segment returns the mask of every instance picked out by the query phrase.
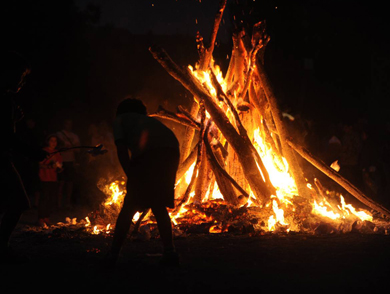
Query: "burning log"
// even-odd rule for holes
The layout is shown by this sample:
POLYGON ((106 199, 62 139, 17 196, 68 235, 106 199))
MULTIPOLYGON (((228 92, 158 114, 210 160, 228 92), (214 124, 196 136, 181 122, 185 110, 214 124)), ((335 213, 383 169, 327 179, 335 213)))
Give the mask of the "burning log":
POLYGON ((187 202, 190 196, 190 194, 193 188, 196 183, 197 178, 199 169, 200 167, 202 156, 202 150, 203 146, 201 138, 197 146, 197 155, 195 164, 193 172, 191 178, 190 183, 189 183, 185 192, 178 204, 176 210, 181 208, 180 207, 180 206, 187 202))
POLYGON ((319 159, 312 155, 309 151, 295 143, 287 139, 287 144, 292 148, 301 156, 315 167, 337 183, 353 196, 361 202, 376 211, 390 218, 390 211, 381 205, 377 203, 368 197, 356 187, 346 179, 336 172, 336 171, 329 167, 319 159))
POLYGON ((187 119, 188 119, 194 123, 197 127, 197 129, 200 129, 201 123, 189 112, 183 107, 180 104, 178 107, 178 112, 180 117, 184 117, 183 116, 187 119))
MULTIPOLYGON (((177 179, 180 179, 191 166, 195 161, 197 157, 198 146, 200 143, 198 142, 186 159, 180 163, 178 170, 176 174, 177 179)), ((214 136, 213 139, 216 140, 216 145, 218 148, 222 153, 224 158, 226 158, 227 154, 226 150, 220 141, 214 136)))
POLYGON ((199 65, 201 70, 206 70, 209 66, 210 62, 212 58, 212 54, 214 49, 216 39, 222 17, 226 6, 227 0, 221 0, 219 4, 219 9, 215 17, 211 36, 210 41, 208 48, 205 48, 203 42, 203 38, 199 37, 198 38, 198 51, 200 56, 200 60, 199 65))
MULTIPOLYGON (((188 156, 191 149, 195 133, 195 129, 192 127, 187 127, 184 137, 183 142, 181 149, 182 160, 184 160, 188 156)), ((192 117, 196 117, 198 113, 199 108, 198 103, 194 101, 191 107, 190 113, 192 117)))
POLYGON ((261 49, 267 45, 270 39, 265 33, 265 25, 261 22, 260 22, 255 25, 253 29, 252 40, 252 49, 250 50, 249 57, 249 68, 246 75, 244 87, 239 95, 239 97, 244 98, 252 82, 252 76, 254 72, 254 68, 256 67, 257 56, 260 49, 261 49))
POLYGON ((228 90, 228 95, 233 95, 234 91, 240 87, 244 86, 245 80, 244 82, 245 77, 244 73, 245 73, 247 66, 247 53, 244 45, 242 39, 245 33, 244 31, 237 32, 239 33, 234 33, 232 38, 233 42, 233 50, 232 54, 234 61, 233 71, 231 83, 228 90))
POLYGON ((257 123, 257 125, 262 126, 267 137, 267 142, 271 145, 273 150, 281 155, 280 152, 281 148, 280 147, 280 143, 278 139, 278 134, 276 130, 272 115, 270 112, 267 100, 264 91, 261 86, 257 94, 252 81, 248 93, 250 102, 258 113, 258 116, 263 117, 257 123), (275 135, 273 137, 271 133, 275 135))
POLYGON ((157 112, 149 115, 149 116, 153 117, 157 117, 170 120, 178 123, 185 126, 198 130, 200 129, 200 124, 195 121, 196 120, 191 119, 186 115, 179 115, 175 113, 169 111, 165 109, 161 106, 159 106, 157 112))
POLYGON ((216 180, 225 200, 230 203, 234 206, 238 205, 239 203, 238 199, 233 190, 231 186, 233 186, 247 199, 249 199, 249 194, 229 175, 221 165, 223 162, 223 158, 220 152, 214 152, 208 139, 208 131, 212 122, 209 122, 204 135, 204 141, 207 154, 210 161, 210 164, 216 177, 216 180), (225 181, 228 180, 228 182, 225 181))
POLYGON ((176 65, 164 50, 156 46, 154 46, 149 48, 149 49, 153 56, 165 69, 170 75, 176 79, 188 90, 196 97, 198 97, 204 101, 206 109, 223 135, 236 152, 246 178, 252 190, 259 201, 263 200, 276 192, 271 183, 265 182, 258 168, 259 163, 256 160, 254 149, 251 143, 239 134, 231 123, 226 115, 216 103, 213 98, 208 94, 191 73, 189 69, 183 69, 176 65))
MULTIPOLYGON (((199 64, 200 68, 205 69, 209 67, 210 62, 212 58, 212 54, 214 49, 216 38, 225 8, 226 6, 227 0, 221 0, 219 5, 219 9, 215 17, 214 23, 209 45, 206 49, 204 46, 203 39, 198 32, 197 36, 198 50, 200 56, 200 60, 199 64)), ((184 159, 188 155, 191 148, 195 132, 193 128, 187 128, 185 134, 182 147, 182 154, 184 159)), ((195 117, 198 115, 199 107, 197 101, 193 101, 191 107, 191 111, 190 109, 191 116, 195 117)), ((199 100, 198 98, 194 100, 199 100)))
POLYGON ((268 101, 272 116, 274 122, 279 136, 279 140, 281 145, 281 152, 288 162, 291 169, 292 174, 296 182, 299 194, 301 196, 309 199, 311 197, 309 192, 306 186, 306 181, 303 174, 295 155, 287 143, 287 139, 289 138, 287 131, 281 118, 281 113, 273 90, 270 82, 263 66, 261 62, 257 61, 256 65, 256 69, 257 73, 260 78, 260 82, 268 101))
POLYGON ((316 186, 318 191, 322 198, 326 198, 326 192, 323 186, 320 181, 316 178, 314 180, 315 186, 316 186))
POLYGON ((194 202, 199 203, 204 199, 207 192, 210 184, 213 177, 212 171, 210 168, 210 164, 208 159, 207 156, 204 144, 202 144, 202 155, 201 162, 196 182, 195 189, 194 202))
POLYGON ((232 183, 237 183, 233 181, 228 181, 233 179, 226 176, 228 175, 225 171, 221 166, 222 161, 221 158, 221 152, 217 151, 211 155, 211 151, 207 151, 207 155, 210 159, 210 165, 214 175, 215 175, 215 180, 221 193, 223 196, 225 201, 234 207, 239 205, 238 197, 232 183), (214 156, 213 160, 210 156, 214 156))
POLYGON ((228 97, 224 92, 215 75, 215 74, 211 68, 210 70, 211 82, 217 91, 217 97, 221 97, 221 98, 229 108, 233 115, 238 130, 241 136, 246 136, 247 138, 247 133, 241 122, 241 120, 234 106, 231 101, 228 97))
POLYGON ((206 186, 207 188, 211 179, 211 175, 208 168, 208 162, 205 150, 203 139, 203 135, 205 131, 204 127, 205 127, 206 114, 204 104, 201 100, 199 104, 200 106, 201 126, 199 142, 200 142, 200 147, 198 155, 200 161, 200 165, 198 171, 199 171, 196 180, 194 201, 200 203, 207 191, 206 186))
POLYGON ((197 152, 199 143, 198 143, 184 161, 181 162, 178 168, 178 170, 176 174, 176 178, 179 179, 184 175, 184 174, 190 167, 195 161, 197 157, 197 152))

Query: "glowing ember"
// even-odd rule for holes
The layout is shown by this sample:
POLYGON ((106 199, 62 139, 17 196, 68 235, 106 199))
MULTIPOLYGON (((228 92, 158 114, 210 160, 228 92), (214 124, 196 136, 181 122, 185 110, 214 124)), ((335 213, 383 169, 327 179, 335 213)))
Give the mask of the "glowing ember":
POLYGON ((338 172, 339 170, 340 172, 340 166, 338 162, 338 160, 334 161, 331 165, 331 168, 338 172))

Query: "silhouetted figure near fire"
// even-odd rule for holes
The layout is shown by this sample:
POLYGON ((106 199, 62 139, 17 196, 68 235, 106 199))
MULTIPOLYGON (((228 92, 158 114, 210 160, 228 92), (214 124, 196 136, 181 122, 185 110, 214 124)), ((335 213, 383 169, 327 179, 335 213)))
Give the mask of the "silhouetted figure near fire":
POLYGON ((175 179, 180 157, 178 140, 171 130, 158 120, 147 115, 147 110, 144 104, 138 99, 127 98, 118 105, 113 129, 118 159, 127 177, 127 194, 117 220, 111 250, 107 258, 108 265, 114 265, 117 259, 130 227, 132 219, 136 212, 150 208, 156 219, 164 251, 161 263, 165 265, 179 265, 179 259, 175 249, 173 241, 171 220, 167 210, 174 207, 174 191, 175 179))
POLYGON ((0 263, 18 263, 24 261, 24 257, 15 254, 9 247, 10 238, 24 210, 30 208, 30 203, 20 176, 14 164, 14 158, 18 156, 25 156, 40 161, 46 157, 47 153, 38 146, 30 146, 15 135, 15 124, 23 118, 23 113, 15 100, 15 94, 19 92, 23 85, 26 77, 30 71, 28 63, 21 57, 17 54, 8 52, 0 55, 0 83, 2 99, 1 115, 5 120, 3 127, 3 141, 1 145, 1 186, 3 190, 0 196, 0 212, 2 216, 0 227, 0 263))

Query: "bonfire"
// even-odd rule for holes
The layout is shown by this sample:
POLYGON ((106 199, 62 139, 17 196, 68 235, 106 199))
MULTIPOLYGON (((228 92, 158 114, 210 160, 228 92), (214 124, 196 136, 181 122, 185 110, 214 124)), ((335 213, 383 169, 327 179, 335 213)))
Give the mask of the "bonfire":
MULTIPOLYGON (((219 10, 216 15, 209 45, 205 45, 199 32, 196 39, 200 59, 196 64, 182 67, 175 63, 164 49, 157 46, 149 48, 152 55, 171 76, 182 84, 193 95, 192 107, 188 110, 178 104, 176 114, 161 107, 152 116, 173 121, 186 127, 186 131, 181 148, 181 162, 178 170, 175 196, 176 206, 170 213, 174 227, 184 232, 198 226, 212 233, 220 233, 237 231, 255 233, 279 232, 324 233, 349 232, 355 230, 388 234, 390 211, 367 196, 337 172, 335 168, 326 165, 293 139, 288 132, 270 81, 264 68, 264 52, 270 39, 266 32, 265 20, 255 24, 250 35, 243 30, 235 32, 232 37, 233 47, 227 72, 223 73, 212 56, 218 30, 226 4, 226 0, 220 2, 219 10), (351 205, 342 194, 327 190, 318 178, 307 179, 303 171, 302 160, 306 161, 326 177, 335 182, 350 196, 354 197, 362 205, 358 208, 351 205)), ((110 233, 126 192, 123 180, 119 180, 105 186, 106 200, 98 217, 93 216, 94 226, 88 217, 85 225, 95 234, 110 233)), ((147 209, 134 217, 134 232, 145 226, 153 227, 155 223, 151 212, 147 209)))

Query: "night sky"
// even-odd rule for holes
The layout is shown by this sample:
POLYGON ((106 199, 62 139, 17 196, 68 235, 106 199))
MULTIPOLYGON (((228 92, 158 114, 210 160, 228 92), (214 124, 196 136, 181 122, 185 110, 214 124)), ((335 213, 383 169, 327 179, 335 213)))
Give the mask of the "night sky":
MULTIPOLYGON (((218 1, 180 0, 158 0, 154 1, 150 0, 135 1, 117 0, 114 5, 111 1, 75 0, 76 5, 83 9, 89 4, 97 5, 101 8, 100 24, 103 25, 111 24, 117 27, 123 27, 136 34, 145 34, 151 32, 158 34, 167 34, 171 35, 178 34, 194 36, 198 30, 208 34, 218 7, 218 1)), ((219 36, 227 40, 229 36, 223 24, 219 36)))
MULTIPOLYGON (((218 2, 209 0, 156 0, 128 1, 78 0, 40 1, 17 0, 6 2, 2 13, 5 47, 22 53, 32 63, 32 72, 26 85, 19 95, 21 103, 30 116, 39 117, 43 126, 57 127, 61 118, 73 115, 80 126, 102 119, 111 120, 116 103, 127 95, 143 96, 152 112, 160 103, 175 110, 178 104, 186 106, 190 100, 187 91, 165 72, 148 51, 148 47, 154 44, 161 44, 179 65, 194 64, 197 60, 195 37, 198 30, 208 40, 218 2)), ((229 0, 220 29, 214 56, 223 69, 228 63, 227 55, 231 52, 231 33, 233 28, 243 26, 249 30, 254 23, 263 20, 267 20, 267 30, 272 39, 266 49, 265 66, 283 110, 302 115, 325 124, 345 120, 356 120, 362 117, 374 123, 387 121, 389 108, 385 103, 389 95, 389 24, 383 2, 367 1, 289 1, 229 0)))

